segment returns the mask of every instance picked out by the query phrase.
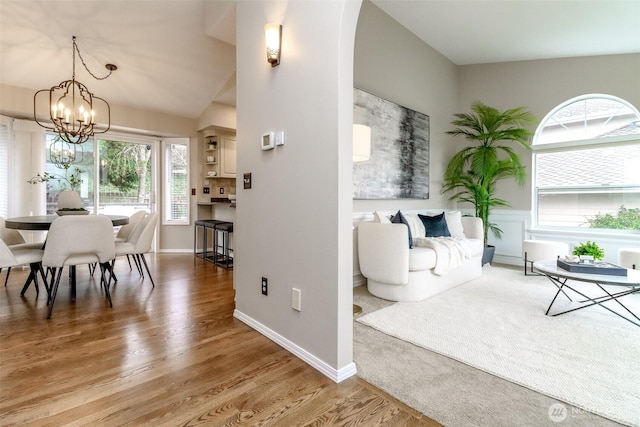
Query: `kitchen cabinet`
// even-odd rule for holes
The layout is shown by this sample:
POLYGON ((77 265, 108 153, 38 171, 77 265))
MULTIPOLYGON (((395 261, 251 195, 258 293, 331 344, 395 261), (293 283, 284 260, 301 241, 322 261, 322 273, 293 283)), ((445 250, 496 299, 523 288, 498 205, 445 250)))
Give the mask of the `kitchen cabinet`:
POLYGON ((237 142, 235 137, 223 136, 220 142, 220 177, 227 178, 236 178, 236 164, 237 142))

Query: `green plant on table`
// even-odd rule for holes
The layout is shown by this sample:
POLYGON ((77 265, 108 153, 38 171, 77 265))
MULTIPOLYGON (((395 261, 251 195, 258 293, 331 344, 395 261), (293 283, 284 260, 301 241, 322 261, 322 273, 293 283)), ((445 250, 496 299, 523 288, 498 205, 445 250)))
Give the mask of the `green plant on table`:
POLYGON ((32 184, 36 184, 45 183, 54 180, 58 181, 61 187, 74 191, 78 191, 83 181, 81 178, 82 171, 76 166, 71 174, 68 173, 69 165, 64 165, 65 175, 53 174, 45 171, 41 174, 39 173, 27 181, 32 184))
POLYGON ((596 260, 602 260, 604 257, 604 250, 601 248, 594 242, 587 241, 586 243, 579 242, 581 244, 577 246, 573 249, 573 254, 579 256, 583 255, 592 256, 596 260))

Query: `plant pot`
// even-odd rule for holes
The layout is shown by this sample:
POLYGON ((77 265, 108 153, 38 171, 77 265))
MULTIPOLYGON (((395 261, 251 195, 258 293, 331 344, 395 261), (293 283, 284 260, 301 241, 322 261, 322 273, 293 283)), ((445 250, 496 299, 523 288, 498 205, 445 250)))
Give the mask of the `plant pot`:
POLYGON ((485 246, 483 250, 482 263, 483 266, 492 262, 495 252, 495 246, 489 245, 485 246))

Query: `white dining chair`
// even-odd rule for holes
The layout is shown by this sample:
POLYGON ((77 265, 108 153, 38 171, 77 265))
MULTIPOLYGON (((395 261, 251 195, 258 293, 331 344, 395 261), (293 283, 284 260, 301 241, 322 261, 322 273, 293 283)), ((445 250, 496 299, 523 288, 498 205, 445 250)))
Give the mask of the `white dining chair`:
POLYGON ((146 270, 154 288, 155 284, 151 274, 144 254, 150 251, 157 224, 158 212, 153 212, 146 215, 139 223, 130 235, 126 242, 116 242, 115 247, 117 256, 128 255, 132 255, 138 269, 140 276, 144 278, 143 265, 146 270))
POLYGON ((113 237, 113 226, 111 220, 105 215, 88 215, 86 216, 63 216, 54 220, 48 232, 47 241, 42 259, 42 265, 52 269, 52 276, 49 288, 50 289, 49 308, 47 318, 50 318, 60 282, 62 271, 65 266, 73 267, 77 265, 98 263, 101 270, 101 277, 100 281, 111 308, 112 302, 109 287, 111 279, 111 262, 115 257, 115 245, 113 237), (107 281, 107 273, 110 273, 107 281))
POLYGON ((147 212, 143 210, 139 210, 132 214, 129 218, 129 222, 121 227, 116 235, 115 240, 117 242, 126 242, 129 236, 141 220, 146 216, 147 212))
POLYGON ((47 285, 46 278, 41 263, 44 252, 41 248, 30 248, 24 247, 13 250, 2 240, 0 240, 0 269, 5 267, 9 268, 29 264, 30 268, 30 274, 21 292, 21 297, 26 291, 32 281, 38 295, 39 290, 37 274, 40 273, 48 293, 49 289, 47 285))
MULTIPOLYGON (((118 232, 115 237, 115 242, 126 242, 133 231, 139 224, 142 219, 146 216, 147 212, 143 210, 140 210, 131 215, 127 224, 122 226, 118 232)), ((127 261, 131 270, 132 268, 130 258, 127 254, 127 261)))
MULTIPOLYGON (((43 243, 26 243, 26 241, 22 235, 18 230, 6 228, 5 223, 5 218, 0 216, 0 238, 11 250, 34 249, 42 249, 43 243)), ((6 288, 12 267, 12 266, 8 266, 4 285, 6 288)), ((2 271, 4 267, 0 267, 0 274, 2 271)), ((36 287, 37 289, 37 282, 36 287)))

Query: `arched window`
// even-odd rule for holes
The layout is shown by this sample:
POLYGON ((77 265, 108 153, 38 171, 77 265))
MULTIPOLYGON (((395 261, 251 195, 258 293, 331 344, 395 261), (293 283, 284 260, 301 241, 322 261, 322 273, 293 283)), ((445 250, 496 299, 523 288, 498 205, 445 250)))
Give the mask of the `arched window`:
POLYGON ((552 110, 542 121, 535 133, 532 146, 534 151, 534 206, 536 226, 542 228, 582 228, 619 229, 628 232, 640 232, 640 114, 636 108, 624 100, 608 95, 592 94, 571 99, 552 110))

